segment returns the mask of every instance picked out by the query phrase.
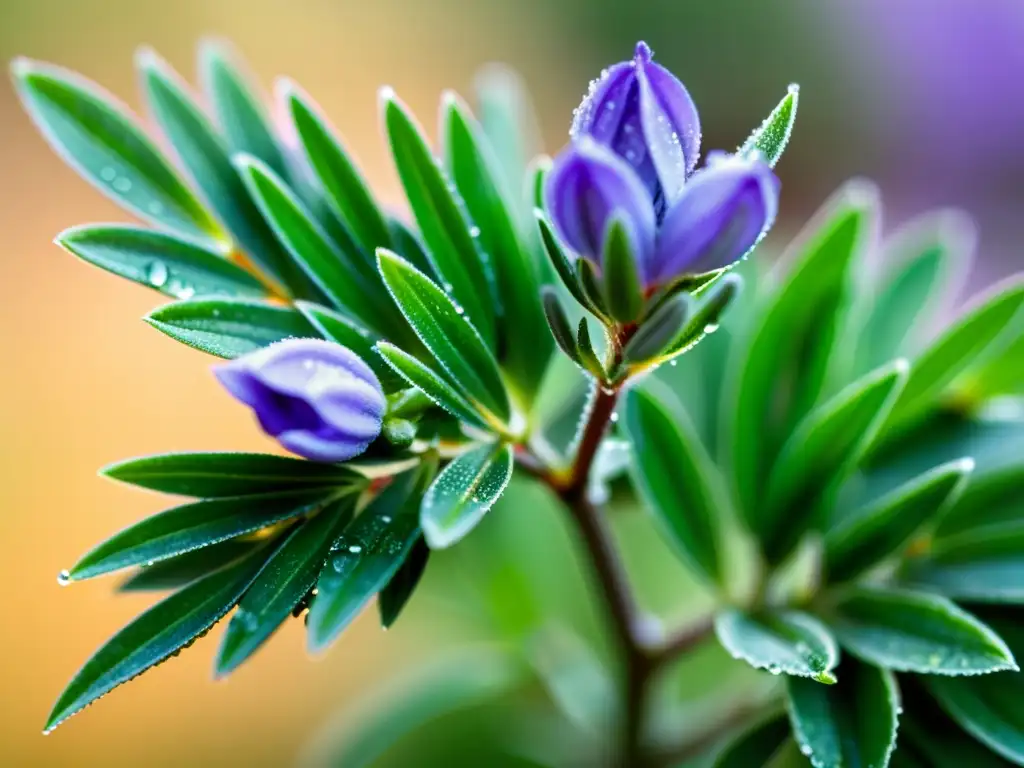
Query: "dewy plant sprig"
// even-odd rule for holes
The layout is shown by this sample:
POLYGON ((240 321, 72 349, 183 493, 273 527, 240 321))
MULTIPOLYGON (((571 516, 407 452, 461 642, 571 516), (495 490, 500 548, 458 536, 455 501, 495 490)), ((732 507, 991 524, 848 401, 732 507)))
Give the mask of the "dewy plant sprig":
MULTIPOLYGON (((850 183, 826 206, 773 276, 747 257, 774 221, 781 187, 773 169, 790 138, 799 98, 795 86, 738 151, 701 154, 699 115, 685 87, 640 43, 633 59, 606 69, 575 114, 569 145, 552 161, 530 158, 525 100, 507 72, 484 80, 480 122, 455 94, 443 97, 439 160, 410 113, 389 89, 381 94, 382 120, 412 219, 385 214, 312 98, 290 82, 279 83, 273 120, 224 46, 204 44, 200 59, 206 111, 164 60, 146 50, 137 59, 148 109, 178 161, 167 159, 124 107, 92 83, 57 67, 19 59, 12 68, 24 105, 54 149, 92 183, 151 226, 87 225, 62 232, 57 243, 83 260, 176 299, 145 318, 165 335, 224 360, 213 370, 229 394, 252 409, 261 428, 300 459, 264 454, 188 453, 150 456, 109 466, 104 474, 135 486, 196 499, 146 519, 101 543, 60 576, 63 584, 132 568, 123 589, 171 591, 98 650, 67 686, 45 724, 48 731, 115 687, 181 651, 232 611, 216 659, 217 676, 242 665, 290 617, 305 614, 310 650, 326 649, 375 596, 385 628, 397 620, 435 552, 471 537, 511 482, 547 488, 568 512, 606 618, 609 659, 564 643, 573 621, 552 609, 505 651, 526 663, 486 684, 513 698, 540 680, 565 727, 531 745, 531 764, 658 766, 714 755, 719 766, 887 766, 895 752, 905 765, 1024 764, 1024 731, 1016 704, 1024 690, 1013 654, 1024 652, 1023 424, 1020 418, 1024 285, 1015 279, 982 297, 935 338, 923 334, 962 270, 965 225, 954 213, 924 218, 884 245, 872 272, 864 268, 877 230, 878 198, 869 184, 850 183), (646 507, 678 559, 714 594, 714 610, 691 624, 665 632, 640 610, 608 523, 622 497, 646 507), (713 715, 729 674, 703 692, 709 711, 677 721, 656 683, 714 636, 727 653, 724 665, 763 669, 726 710, 713 715)), ((475 690, 466 677, 458 695, 435 696, 438 713, 475 690)), ((531 512, 503 499, 498 513, 514 523, 531 512)), ((468 655, 451 674, 467 676, 474 663, 468 655)))

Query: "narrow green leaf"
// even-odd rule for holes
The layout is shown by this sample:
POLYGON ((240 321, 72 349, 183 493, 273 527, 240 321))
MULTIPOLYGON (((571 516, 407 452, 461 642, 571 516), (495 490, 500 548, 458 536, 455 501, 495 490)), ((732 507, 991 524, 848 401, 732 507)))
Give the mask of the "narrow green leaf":
POLYGON ((791 84, 786 95, 756 130, 748 138, 738 151, 739 154, 749 155, 755 152, 761 152, 769 166, 774 167, 788 144, 796 118, 799 98, 799 85, 791 84))
POLYGON ((219 226, 143 132, 127 108, 95 84, 76 73, 45 63, 19 58, 11 65, 16 87, 25 108, 53 150, 76 171, 105 194, 133 213, 154 224, 202 241, 222 244, 228 239, 219 226))
POLYGON ((586 369, 578 351, 576 339, 569 320, 559 300, 558 293, 552 286, 545 286, 542 290, 542 302, 549 330, 560 350, 571 360, 580 367, 586 369))
POLYGON ((801 612, 792 611, 751 614, 735 609, 726 609, 715 616, 715 630, 719 641, 732 656, 749 664, 755 668, 767 670, 771 673, 810 678, 818 683, 833 684, 837 680, 832 671, 838 663, 839 651, 835 641, 828 629, 816 619, 801 612))
POLYGON ((872 504, 843 519, 839 524, 827 531, 824 539, 826 564, 829 580, 834 582, 849 580, 886 558, 899 552, 924 525, 935 523, 963 489, 974 466, 973 459, 961 459, 941 466, 903 485, 872 504))
POLYGON ((985 355, 954 382, 952 398, 956 403, 974 409, 981 409, 986 401, 999 397, 1018 397, 1024 394, 1024 328, 1019 327, 1021 323, 1015 323, 992 345, 993 349, 987 350, 985 355))
POLYGON ((417 587, 425 571, 429 559, 430 549, 422 537, 416 541, 405 560, 388 583, 379 593, 378 602, 381 624, 386 629, 390 628, 397 620, 417 587))
POLYGON ((342 632, 376 593, 385 588, 405 561, 420 535, 418 509, 421 488, 419 473, 412 471, 393 480, 346 529, 322 568, 317 583, 317 592, 308 615, 308 645, 311 652, 323 651, 342 632))
POLYGON ((1007 762, 964 731, 944 712, 929 694, 908 685, 905 690, 905 712, 900 722, 899 745, 891 763, 896 768, 1006 768, 1007 762), (905 761, 904 756, 915 757, 917 761, 905 761))
POLYGON ((313 99, 292 82, 285 80, 282 85, 282 93, 297 134, 302 143, 307 158, 323 187, 330 203, 353 234, 372 267, 372 256, 378 247, 395 247, 390 229, 367 183, 360 173, 355 163, 338 138, 337 134, 313 99))
POLYGON ((581 290, 586 297, 589 306, 593 307, 599 318, 610 318, 609 310, 605 305, 601 284, 595 265, 589 259, 578 258, 575 263, 576 278, 581 290))
POLYGON ((291 614, 293 610, 312 588, 332 547, 352 519, 356 497, 350 496, 335 501, 292 532, 269 559, 259 575, 243 596, 225 631, 215 665, 215 673, 218 678, 229 674, 251 656, 291 614))
POLYGON ((494 348, 496 340, 495 309, 489 267, 485 263, 470 230, 472 226, 416 123, 406 108, 389 89, 381 92, 385 126, 397 169, 414 216, 427 246, 427 252, 435 272, 458 304, 463 307, 490 348, 494 348))
POLYGON ((70 580, 79 581, 129 567, 162 560, 263 528, 308 513, 337 491, 329 488, 268 494, 257 497, 245 496, 200 501, 172 508, 151 516, 119 532, 84 555, 69 571, 70 580))
POLYGON ((709 335, 717 331, 726 310, 730 307, 742 288, 744 280, 738 275, 728 273, 703 285, 694 295, 699 297, 699 303, 687 320, 682 329, 664 352, 661 359, 665 360, 687 352, 695 345, 709 335))
POLYGON ((543 211, 545 207, 544 192, 547 176, 553 166, 553 159, 547 155, 538 155, 531 162, 527 170, 530 196, 535 211, 543 211))
POLYGON ((1024 321, 1024 281, 1016 280, 988 292, 988 298, 974 302, 975 308, 963 315, 913 363, 907 384, 894 407, 880 436, 882 440, 891 439, 899 431, 904 429, 930 408, 934 408, 937 400, 954 380, 987 350, 1010 325, 1024 321))
POLYGON ((670 343, 680 335, 694 309, 694 301, 688 294, 682 293, 665 300, 647 319, 643 320, 638 330, 623 350, 623 358, 628 364, 638 365, 658 357, 667 350, 670 343))
POLYGON ((796 422, 809 411, 823 391, 825 375, 847 302, 848 275, 855 260, 870 240, 877 218, 877 191, 859 182, 841 189, 808 224, 788 258, 796 259, 793 269, 759 312, 729 386, 735 400, 724 413, 732 414, 728 434, 732 436, 730 451, 741 512, 751 523, 765 492, 770 469, 796 422))
POLYGON ((397 218, 388 218, 388 225, 392 240, 395 246, 394 250, 420 271, 436 282, 440 282, 428 257, 421 238, 410 225, 397 218))
POLYGON ((444 291, 399 256, 382 249, 378 253, 379 270, 395 302, 417 335, 449 376, 451 383, 457 386, 467 398, 483 407, 506 423, 510 416, 510 405, 496 361, 469 318, 465 316, 465 306, 456 306, 444 291))
POLYGON ((268 274, 296 293, 297 297, 318 298, 318 294, 303 273, 279 244, 247 193, 242 180, 231 163, 229 149, 188 93, 188 87, 174 71, 151 49, 141 49, 137 55, 137 62, 149 106, 155 118, 209 204, 237 240, 242 249, 268 274))
POLYGON ((65 720, 121 684, 164 661, 202 635, 230 610, 258 573, 268 554, 264 547, 232 566, 215 572, 185 587, 148 610, 116 634, 88 660, 63 692, 47 719, 46 732, 50 731, 65 720))
POLYGON ((907 363, 901 360, 880 369, 851 384, 812 412, 799 424, 782 450, 770 477, 767 500, 762 507, 762 512, 750 522, 761 539, 766 555, 774 562, 779 562, 788 553, 818 514, 823 497, 857 462, 891 407, 907 377, 907 363))
POLYGON ((951 300, 963 281, 975 239, 973 226, 966 216, 956 211, 942 211, 916 218, 887 240, 882 251, 885 273, 873 290, 864 292, 861 299, 867 306, 854 338, 853 373, 858 376, 898 357, 918 354, 924 330, 934 328, 939 319, 938 314, 951 300))
POLYGON ((287 175, 287 168, 283 154, 270 126, 267 111, 264 106, 265 97, 254 84, 238 54, 225 41, 209 39, 200 42, 198 59, 200 79, 204 93, 215 114, 217 123, 225 135, 229 149, 233 152, 247 153, 258 158, 279 175, 287 175))
POLYGON ((109 465, 99 471, 105 476, 132 485, 165 493, 209 499, 321 488, 357 486, 365 482, 365 478, 346 467, 266 454, 223 452, 189 452, 160 454, 129 459, 109 465))
POLYGON ((133 592, 166 591, 183 587, 202 577, 228 566, 267 543, 257 535, 250 537, 244 536, 226 540, 217 544, 191 551, 153 564, 140 567, 118 585, 118 592, 133 592))
POLYGON ((173 298, 188 299, 194 296, 231 296, 259 298, 268 295, 268 289, 247 271, 224 258, 222 254, 195 243, 159 231, 121 225, 87 225, 68 229, 57 236, 56 242, 71 253, 87 262, 119 276, 154 289, 173 298))
POLYGON ((994 526, 943 540, 926 556, 907 561, 903 576, 904 581, 915 587, 937 592, 949 597, 979 603, 1007 603, 1024 604, 1024 524, 1019 521, 1001 526, 994 526))
POLYGON ((643 295, 636 258, 632 251, 632 243, 626 224, 620 218, 614 218, 609 226, 604 239, 603 268, 602 283, 604 303, 613 318, 621 323, 630 323, 638 317, 643 305, 643 295))
POLYGON ((580 286, 575 268, 558 241, 557 237, 542 211, 539 209, 535 211, 537 225, 540 233, 542 244, 549 259, 562 283, 577 302, 593 314, 600 316, 599 312, 582 290, 580 286))
MULTIPOLYGON (((941 706, 961 727, 994 752, 1017 765, 1024 765, 1024 714, 1019 703, 1024 699, 1024 674, 1008 672, 992 675, 957 679, 930 677, 926 682, 928 689, 941 706)), ((1013 651, 1018 654, 1024 651, 1024 647, 1019 643, 1013 646, 1013 651)), ((994 624, 994 629, 1001 630, 1001 624, 994 624)))
MULTIPOLYGON (((940 521, 935 535, 938 542, 967 533, 980 533, 986 530, 1013 525, 1024 519, 1024 496, 1019 492, 1024 486, 1024 462, 1018 461, 996 468, 985 467, 985 462, 976 470, 967 486, 940 521)), ((997 433, 992 447, 1000 453, 1007 452, 1021 456, 1018 447, 1003 433, 997 433)), ((1024 424, 1019 424, 1018 429, 1024 436, 1024 424)))
POLYGON ((721 583, 724 576, 721 560, 721 520, 728 503, 720 475, 688 422, 676 417, 646 389, 632 389, 627 394, 624 411, 624 427, 633 446, 632 477, 641 497, 654 514, 670 539, 691 566, 714 583, 721 583))
POLYGON ((220 299, 194 299, 169 304, 155 310, 144 318, 146 322, 170 337, 187 345, 221 358, 232 359, 288 338, 318 338, 319 334, 300 312, 290 308, 264 302, 220 299))
POLYGON ((777 714, 769 717, 744 731, 719 754, 714 763, 714 768, 748 768, 759 765, 763 767, 768 764, 772 757, 781 750, 788 741, 790 733, 789 724, 783 714, 777 714))
POLYGON ((945 598, 916 592, 878 589, 864 587, 845 593, 830 610, 829 623, 843 647, 866 662, 897 671, 956 676, 980 674, 1017 669, 1013 656, 1002 640, 986 625, 945 598))
POLYGON ((544 332, 544 319, 539 296, 540 283, 533 257, 521 240, 515 217, 516 211, 491 149, 483 138, 482 130, 466 106, 454 93, 447 92, 442 101, 442 126, 446 165, 475 225, 473 230, 494 271, 502 317, 499 332, 504 366, 523 397, 529 399, 539 384, 552 350, 548 336, 544 332))
POLYGON ((852 768, 856 766, 886 768, 895 749, 899 714, 901 710, 899 689, 895 677, 890 671, 847 659, 839 669, 839 682, 836 686, 825 687, 804 679, 788 678, 787 685, 789 714, 794 734, 803 754, 818 768, 852 768))
POLYGON ((476 526, 505 490, 513 471, 513 452, 511 446, 500 443, 481 446, 459 456, 445 467, 428 490, 421 505, 420 518, 425 538, 432 549, 447 548, 458 542, 476 526))
POLYGON ((310 302, 298 301, 293 304, 324 338, 335 341, 353 351, 373 369, 387 393, 400 388, 405 381, 394 372, 375 351, 375 343, 378 339, 377 335, 362 326, 354 320, 328 308, 310 302))
POLYGON ((483 429, 491 429, 487 415, 480 412, 475 405, 466 400, 448 381, 415 358, 391 344, 382 341, 377 343, 376 348, 378 353, 393 370, 411 385, 419 389, 436 404, 460 420, 483 429))
POLYGON ((378 281, 371 282, 360 275, 360 265, 335 246, 302 203, 275 173, 253 156, 239 155, 233 161, 245 184, 267 222, 298 265, 332 303, 365 326, 380 330, 377 326, 381 306, 387 307, 385 291, 378 281))
POLYGON ((587 318, 585 316, 580 319, 576 336, 576 345, 583 367, 601 381, 607 377, 604 366, 597 354, 591 339, 587 318))

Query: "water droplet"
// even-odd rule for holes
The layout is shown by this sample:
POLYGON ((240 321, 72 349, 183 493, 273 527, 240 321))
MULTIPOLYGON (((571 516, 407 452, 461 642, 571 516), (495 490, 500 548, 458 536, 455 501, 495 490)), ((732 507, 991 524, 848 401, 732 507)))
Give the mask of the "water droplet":
POLYGON ((704 328, 704 333, 709 334, 713 333, 717 331, 720 325, 713 323, 708 323, 704 328))
POLYGON ((57 577, 57 583, 63 587, 71 583, 71 579, 69 571, 65 569, 60 571, 57 577))
POLYGON ((346 560, 344 556, 337 556, 332 559, 332 567, 335 572, 340 573, 344 572, 346 560))
POLYGON ((805 756, 810 756, 812 752, 811 747, 807 744, 800 744, 800 752, 805 756))
POLYGON ((465 314, 465 310, 462 306, 458 305, 456 305, 455 310, 457 314, 461 316, 465 314))
POLYGON ((195 294, 195 289, 191 286, 183 284, 174 293, 177 298, 184 300, 192 298, 195 294))
POLYGON ((103 181, 110 182, 114 180, 117 176, 117 171, 113 166, 108 166, 103 168, 100 172, 100 176, 103 181))
POLYGON ((147 210, 150 215, 157 216, 161 215, 164 211, 164 207, 162 203, 158 201, 151 201, 147 206, 147 210))
POLYGON ((480 228, 476 226, 472 226, 469 230, 470 237, 476 238, 480 236, 481 232, 480 228))
POLYGON ((254 632, 258 627, 258 617, 250 611, 243 609, 239 609, 235 615, 234 620, 245 632, 254 632))
POLYGON ((782 670, 778 665, 774 664, 770 664, 767 668, 768 672, 773 675, 780 675, 782 670))
POLYGON ((670 361, 670 365, 671 367, 675 367, 678 365, 678 361, 674 359, 670 361))
POLYGON ((154 261, 149 266, 147 274, 147 279, 152 286, 156 288, 162 288, 166 283, 169 276, 168 270, 165 264, 161 261, 154 261))
POLYGON ((356 554, 360 553, 362 551, 362 547, 357 544, 353 544, 348 547, 348 551, 351 553, 356 554))
POLYGON ((452 283, 448 282, 444 282, 442 287, 446 293, 451 293, 453 289, 452 283))
POLYGON ((619 417, 618 413, 612 413, 610 417, 610 421, 614 423, 618 422, 619 418, 619 417))
POLYGON ((118 177, 112 181, 112 186, 115 191, 122 193, 126 193, 130 191, 132 187, 132 181, 126 177, 118 177))
POLYGON ((392 520, 391 516, 385 515, 384 514, 381 518, 381 522, 385 524, 391 523, 393 521, 392 520))

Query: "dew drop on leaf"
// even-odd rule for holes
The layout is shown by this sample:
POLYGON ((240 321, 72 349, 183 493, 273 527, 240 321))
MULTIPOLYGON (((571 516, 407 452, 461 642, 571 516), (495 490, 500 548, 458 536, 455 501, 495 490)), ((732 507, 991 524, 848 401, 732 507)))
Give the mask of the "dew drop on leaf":
POLYGON ((114 181, 115 178, 117 178, 117 171, 113 166, 108 166, 103 168, 100 172, 100 176, 103 181, 110 182, 114 181))
POLYGON ((118 177, 112 181, 112 186, 115 191, 122 193, 126 193, 130 191, 132 187, 132 183, 131 180, 125 177, 118 177))
POLYGON ((71 583, 71 579, 69 571, 65 569, 60 571, 57 577, 57 581, 60 586, 66 586, 71 583))
POLYGON ((156 288, 161 288, 166 284, 169 274, 166 265, 161 261, 153 261, 148 268, 147 278, 150 284, 156 288))
POLYGON ((357 544, 353 544, 348 547, 348 551, 351 553, 356 554, 360 553, 362 551, 362 547, 357 544))

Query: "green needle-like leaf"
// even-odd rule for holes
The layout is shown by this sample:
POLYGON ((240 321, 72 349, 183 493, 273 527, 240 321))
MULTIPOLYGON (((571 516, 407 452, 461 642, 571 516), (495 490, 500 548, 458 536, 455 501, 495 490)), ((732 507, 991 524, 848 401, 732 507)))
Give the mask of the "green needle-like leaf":
POLYGON ((436 274, 454 299, 466 312, 489 347, 493 349, 497 339, 495 302, 490 270, 470 232, 472 225, 412 116, 391 90, 385 90, 381 95, 385 125, 397 169, 414 216, 427 246, 428 256, 436 274))
POLYGON ((430 549, 421 537, 413 546, 406 560, 378 595, 378 605, 381 623, 385 629, 390 628, 397 620, 421 580, 429 559, 430 549))
POLYGON ((966 480, 975 465, 972 459, 961 459, 939 467, 901 486, 878 501, 851 514, 825 534, 825 560, 829 578, 833 582, 851 579, 886 558, 897 553, 922 527, 939 519, 943 511, 949 507, 966 484, 966 480))
POLYGON ((118 585, 118 592, 135 592, 168 591, 183 587, 202 577, 221 569, 248 555, 256 549, 264 546, 266 542, 256 534, 226 540, 217 544, 195 550, 139 568, 118 585))
POLYGON ((503 364, 524 398, 531 397, 539 384, 552 351, 548 336, 544 332, 544 319, 539 298, 540 283, 534 259, 521 239, 516 219, 516 210, 489 145, 483 138, 481 129, 463 102, 455 94, 448 92, 442 101, 442 124, 446 165, 475 225, 478 240, 494 272, 502 314, 499 334, 503 341, 503 364))
POLYGON ((422 490, 420 472, 410 471, 392 481, 346 529, 322 568, 317 583, 317 594, 308 613, 308 647, 314 653, 323 650, 334 641, 376 593, 385 588, 405 561, 420 535, 418 505, 422 490))
POLYGON ((904 581, 916 587, 940 593, 948 597, 979 603, 1005 603, 1024 604, 1024 524, 1018 522, 990 527, 942 540, 926 557, 912 559, 907 562, 903 576, 904 581))
POLYGON ((721 477, 690 424, 677 418, 646 389, 633 389, 628 392, 624 410, 624 427, 633 446, 632 476, 641 497, 654 514, 665 532, 691 566, 713 583, 721 583, 724 576, 720 559, 721 539, 720 526, 728 501, 721 477))
POLYGON ((828 628, 812 617, 796 611, 751 614, 728 608, 715 617, 715 631, 720 642, 731 655, 758 669, 765 669, 772 673, 811 678, 819 683, 831 684, 837 681, 832 671, 838 663, 839 650, 828 628))
POLYGON ((791 678, 787 681, 789 713, 794 735, 801 747, 801 752, 818 768, 886 768, 896 745, 900 696, 895 676, 889 671, 847 659, 839 669, 839 683, 834 686, 821 686, 805 679, 791 678))
POLYGON ((627 344, 623 352, 624 361, 637 366, 658 357, 667 350, 669 343, 679 336, 694 309, 693 299, 688 294, 680 293, 662 302, 654 312, 647 319, 643 320, 638 330, 627 344))
POLYGON ((229 149, 233 152, 250 154, 260 159, 277 174, 286 175, 287 169, 283 154, 270 126, 269 117, 264 106, 265 95, 258 90, 244 68, 239 55, 225 41, 208 39, 203 41, 199 48, 199 73, 204 93, 213 109, 218 123, 226 138, 229 149))
MULTIPOLYGON (((932 677, 927 679, 928 689, 941 706, 962 728, 999 755, 1017 765, 1024 764, 1024 714, 1019 703, 1024 699, 1024 676, 1019 673, 1001 673, 996 675, 955 679, 932 677)), ((1024 644, 1014 641, 1013 651, 1019 655, 1024 650, 1024 644)), ((1004 621, 992 625, 998 630, 1002 630, 1004 621)), ((1009 621, 1019 618, 1015 616, 1009 621)))
POLYGON ((562 352, 577 365, 586 370, 586 366, 581 357, 577 345, 577 341, 570 322, 562 305, 556 289, 551 286, 543 286, 542 291, 542 303, 549 330, 557 345, 562 352))
POLYGON ((346 526, 351 521, 356 497, 350 496, 338 500, 298 527, 273 554, 241 600, 225 632, 215 666, 218 677, 229 674, 251 656, 291 614, 296 605, 305 597, 316 581, 326 557, 346 526))
POLYGON ((643 293, 630 235, 624 222, 615 218, 610 225, 604 239, 604 244, 602 286, 604 303, 613 318, 620 323, 629 323, 637 318, 643 306, 643 293))
POLYGON ((603 381, 607 378, 604 366, 597 354, 590 335, 589 324, 585 316, 580 319, 577 329, 576 338, 576 346, 580 361, 584 369, 592 374, 599 381, 603 381))
POLYGON ((145 316, 145 321, 168 336, 189 346, 221 358, 232 359, 288 338, 318 338, 320 335, 301 313, 293 309, 264 302, 220 299, 196 299, 166 305, 145 316))
POLYGON ((844 648, 866 662, 897 671, 955 676, 980 674, 1017 669, 1012 653, 995 632, 971 615, 944 598, 917 592, 860 588, 843 595, 829 611, 829 623, 844 648))
POLYGON ((770 294, 745 345, 745 354, 735 368, 731 389, 736 400, 723 412, 730 414, 731 458, 741 513, 754 530, 760 529, 755 517, 763 499, 771 466, 796 423, 812 408, 824 390, 825 375, 844 315, 851 264, 870 240, 877 216, 877 193, 873 188, 858 183, 842 189, 805 228, 804 233, 790 251, 797 259, 791 271, 776 291, 770 294))
POLYGON ((261 548, 234 565, 206 576, 177 592, 148 610, 115 635, 88 660, 63 692, 47 719, 46 730, 50 731, 62 722, 116 687, 169 658, 206 632, 229 611, 259 572, 268 554, 266 548, 261 548))
POLYGON ((227 236, 140 128, 126 108, 98 86, 77 74, 52 65, 20 58, 11 65, 16 87, 25 107, 49 144, 60 157, 107 196, 145 220, 204 242, 225 244, 227 236))
POLYGON ((208 499, 323 488, 356 487, 367 482, 364 477, 346 467, 266 454, 211 452, 190 452, 161 454, 135 458, 109 465, 101 470, 101 474, 125 483, 165 493, 208 499))
POLYGON ((93 265, 177 299, 188 299, 193 297, 228 296, 260 298, 268 295, 268 288, 243 268, 229 261, 221 254, 198 244, 163 232, 124 225, 88 225, 68 229, 57 236, 56 242, 74 255, 93 265))
POLYGON ((232 233, 240 246, 267 274, 301 297, 318 299, 319 294, 308 279, 279 244, 247 193, 241 178, 231 163, 230 150, 189 95, 187 87, 176 73, 152 50, 144 49, 138 53, 137 61, 149 105, 157 121, 211 207, 232 233))
POLYGON ((1020 326, 1024 321, 1024 281, 1014 280, 989 294, 988 298, 975 304, 975 308, 964 315, 923 353, 912 365, 908 381, 879 436, 880 440, 891 438, 936 404, 936 400, 952 382, 976 360, 1013 324, 1020 326))
POLYGON ((535 216, 543 247, 556 273, 565 287, 576 301, 583 307, 596 316, 603 317, 604 315, 583 291, 579 283, 576 270, 558 241, 557 237, 542 210, 536 209, 535 216))
POLYGON ((284 80, 281 89, 294 126, 309 161, 324 189, 328 200, 353 234, 367 258, 367 263, 372 266, 372 257, 377 247, 394 247, 391 231, 385 218, 354 161, 339 140, 337 134, 312 98, 291 81, 284 80))
POLYGON ((460 455, 442 470, 423 498, 420 515, 424 536, 432 549, 442 549, 454 545, 472 530, 503 493, 511 477, 513 468, 513 451, 510 445, 498 443, 492 445, 484 445, 460 455))
POLYGON ((330 488, 261 495, 257 497, 245 496, 200 501, 172 508, 149 517, 123 530, 96 547, 80 559, 69 571, 69 580, 78 581, 125 568, 162 560, 248 533, 309 512, 338 491, 330 488))
POLYGON ((813 523, 824 494, 855 465, 898 395, 907 377, 906 361, 897 361, 853 383, 808 415, 783 448, 772 473, 762 514, 753 521, 769 559, 777 563, 788 554, 808 525, 813 523))
POLYGON ((460 420, 483 429, 490 429, 491 425, 487 414, 483 413, 472 403, 465 399, 461 393, 439 374, 413 357, 388 342, 378 342, 376 346, 377 352, 394 371, 411 385, 417 388, 439 406, 460 420))
POLYGON ((699 304, 690 314, 680 332, 664 351, 661 358, 663 360, 685 353, 707 336, 717 331, 724 313, 731 305, 743 288, 743 279, 740 275, 727 273, 704 284, 694 295, 699 298, 699 304))
POLYGON ((496 361, 475 327, 465 315, 465 308, 456 306, 445 292, 401 257, 382 249, 377 253, 380 272, 395 302, 417 335, 448 375, 450 383, 458 387, 469 400, 479 404, 505 423, 510 417, 509 401, 496 361))
POLYGON ((788 144, 795 122, 799 98, 799 85, 791 84, 786 95, 770 114, 738 150, 739 154, 748 155, 759 151, 769 165, 774 168, 788 144))
POLYGON ((265 219, 293 259, 316 285, 321 293, 330 298, 334 305, 364 325, 376 329, 381 307, 386 307, 386 293, 378 281, 371 282, 359 273, 366 265, 357 263, 335 245, 298 198, 270 168, 252 156, 241 155, 234 158, 234 163, 265 219))

